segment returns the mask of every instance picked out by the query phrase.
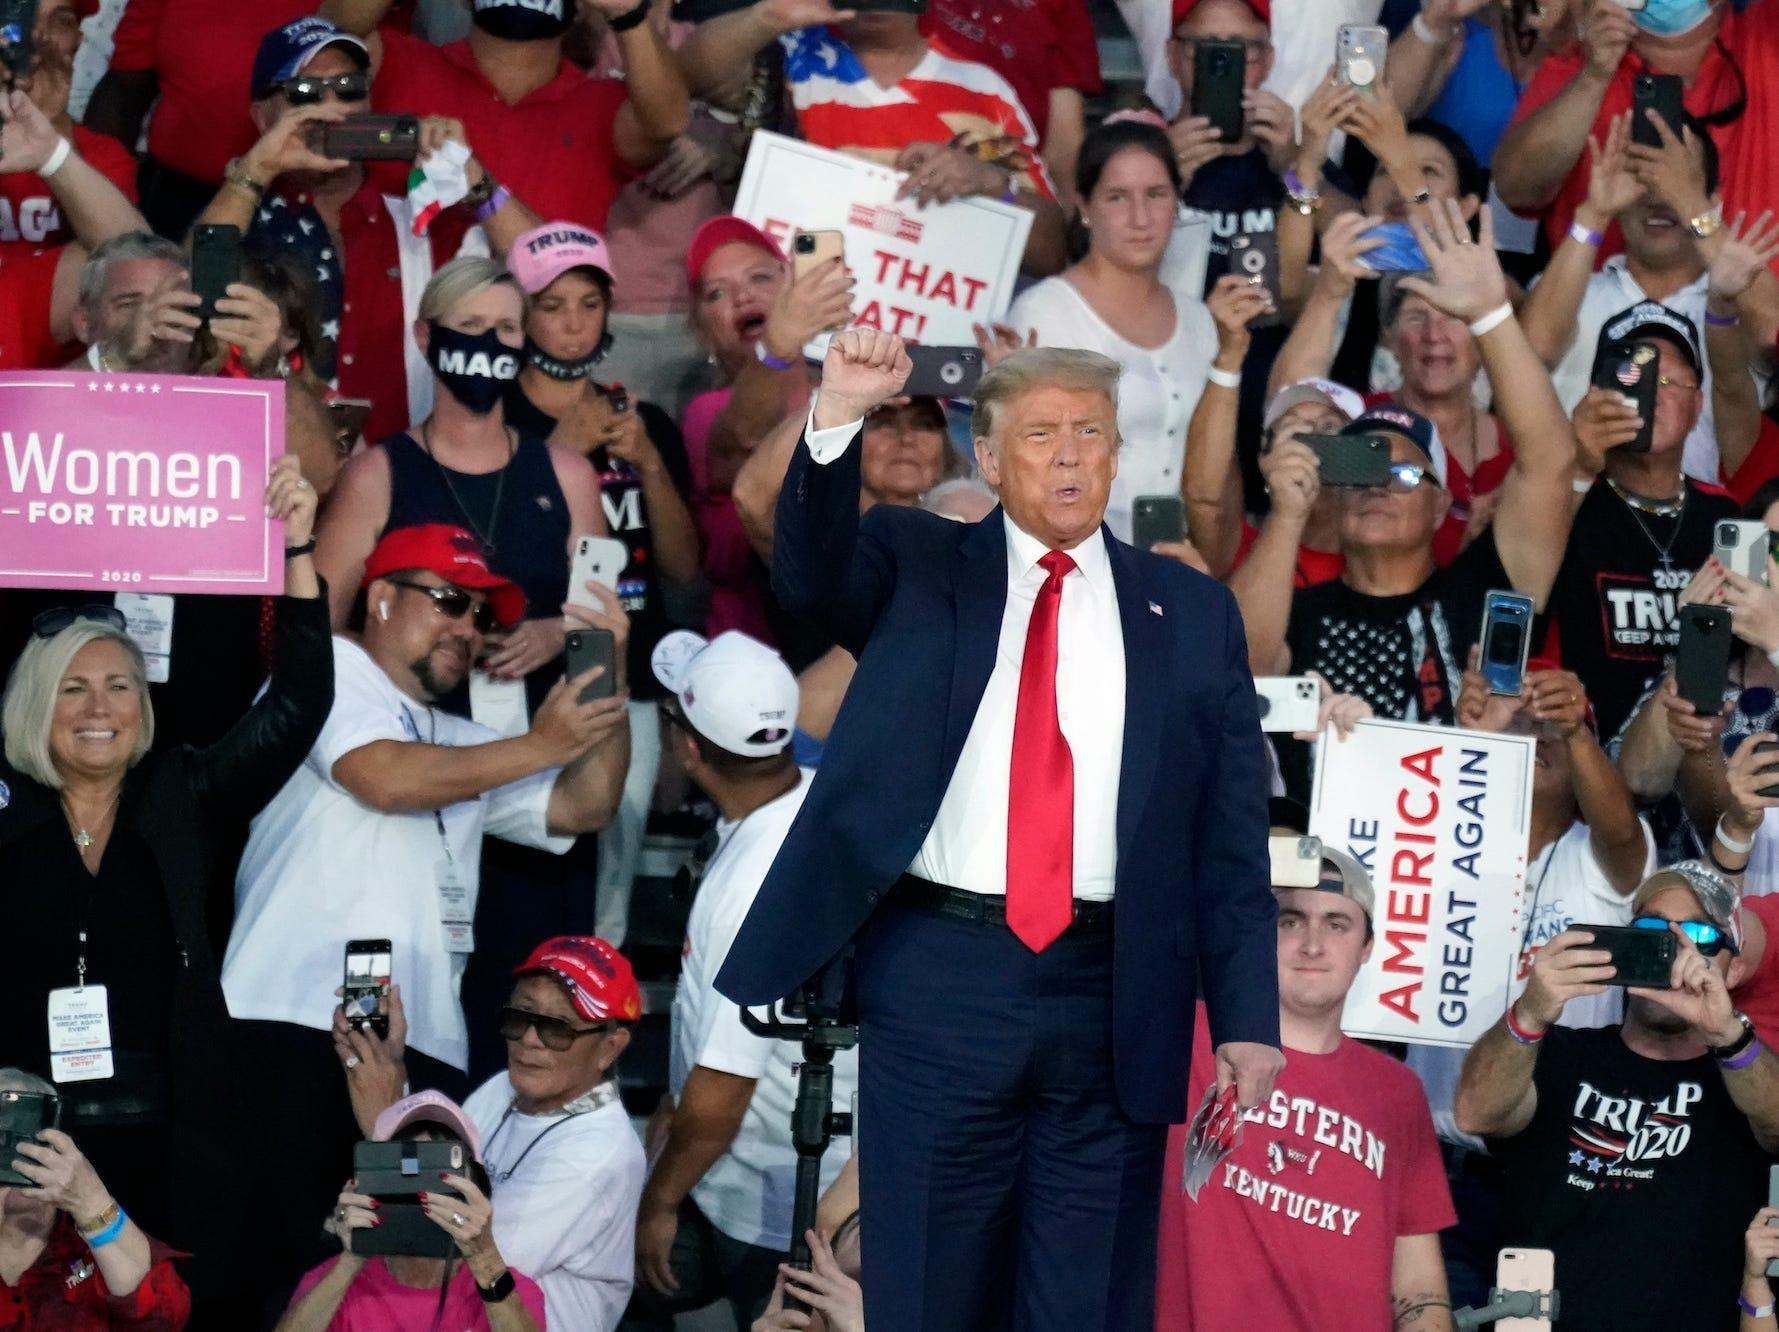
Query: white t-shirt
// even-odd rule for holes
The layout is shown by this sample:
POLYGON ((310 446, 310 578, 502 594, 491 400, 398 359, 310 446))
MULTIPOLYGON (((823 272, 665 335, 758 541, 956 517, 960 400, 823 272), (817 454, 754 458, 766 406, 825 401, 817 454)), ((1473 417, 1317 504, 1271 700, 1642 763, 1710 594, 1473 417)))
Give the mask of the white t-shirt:
POLYGON ((1105 354, 1124 367, 1118 386, 1119 459, 1105 518, 1115 535, 1128 542, 1132 537, 1132 506, 1139 495, 1179 495, 1187 428, 1206 382, 1206 373, 1217 350, 1217 330, 1205 304, 1173 291, 1177 318, 1171 338, 1158 349, 1143 349, 1114 333, 1066 278, 1057 276, 1035 284, 1016 299, 1005 321, 1023 335, 1035 329, 1039 345, 1085 349, 1105 354))
MULTIPOLYGON (((712 1226, 739 1242, 782 1251, 789 1248, 796 1157, 790 1134, 797 1082, 793 1068, 802 1055, 798 1043, 754 1035, 741 1024, 738 1006, 714 989, 715 978, 808 791, 813 775, 805 769, 798 787, 737 821, 719 824, 720 846, 708 865, 689 916, 680 978, 672 1011, 671 1092, 677 1102, 694 1065, 755 1080, 755 1089, 733 1143, 692 1190, 693 1199, 712 1226)), ((857 1082, 857 1050, 839 1053, 834 1061, 833 1109, 848 1111, 857 1082)), ((837 1137, 822 1161, 822 1189, 832 1184, 848 1156, 847 1140, 837 1137)))
POLYGON ((1743 892, 1745 896, 1766 895, 1779 889, 1779 808, 1769 808, 1763 811, 1761 827, 1757 830, 1743 878, 1743 892))
POLYGON ((401 986, 411 1047, 462 1070, 467 1068, 468 1044, 458 991, 468 955, 448 952, 441 917, 436 870, 448 852, 466 886, 472 915, 478 894, 481 841, 484 834, 562 854, 573 844, 573 837, 551 837, 546 826, 548 802, 558 770, 548 770, 439 811, 383 813, 361 803, 333 778, 334 764, 346 754, 379 740, 470 746, 493 741, 495 733, 469 720, 428 708, 403 694, 355 641, 334 638, 335 699, 325 726, 303 764, 253 822, 236 880, 236 917, 223 963, 222 982, 231 1014, 237 1019, 276 1020, 329 1031, 348 940, 388 938, 392 947, 393 980, 401 986))
POLYGON ((635 1222, 645 1173, 644 1148, 619 1098, 614 1094, 592 1110, 535 1116, 512 1111, 513 1091, 505 1072, 488 1080, 465 1101, 464 1108, 481 1133, 484 1163, 493 1182, 493 1233, 502 1257, 515 1269, 534 1279, 544 1292, 548 1326, 582 1332, 610 1332, 619 1324, 633 1288, 635 1222))

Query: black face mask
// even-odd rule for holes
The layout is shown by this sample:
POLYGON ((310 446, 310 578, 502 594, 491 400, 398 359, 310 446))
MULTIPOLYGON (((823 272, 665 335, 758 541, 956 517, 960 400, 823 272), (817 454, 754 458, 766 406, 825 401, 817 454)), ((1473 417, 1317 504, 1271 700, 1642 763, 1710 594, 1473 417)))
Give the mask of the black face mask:
POLYGON ((493 329, 477 334, 463 333, 433 322, 430 327, 427 361, 453 398, 476 415, 485 415, 501 402, 508 384, 516 378, 519 370, 519 354, 501 341, 493 329))
POLYGON ((526 363, 552 379, 566 382, 589 378, 593 371, 608 353, 611 343, 610 334, 605 334, 592 352, 580 358, 570 360, 552 357, 527 335, 524 350, 526 363))
POLYGON ((558 38, 568 31, 575 17, 574 0, 474 0, 473 22, 492 36, 515 41, 558 38))

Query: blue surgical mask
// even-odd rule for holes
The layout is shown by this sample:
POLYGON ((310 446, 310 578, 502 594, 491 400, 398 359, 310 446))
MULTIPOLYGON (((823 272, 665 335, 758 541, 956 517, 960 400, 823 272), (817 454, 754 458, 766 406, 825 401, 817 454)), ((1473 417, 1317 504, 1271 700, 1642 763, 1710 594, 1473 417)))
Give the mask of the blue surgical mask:
POLYGON ((1713 7, 1712 0, 1647 0, 1645 8, 1631 12, 1630 17, 1639 28, 1654 35, 1670 36, 1681 35, 1691 31, 1709 18, 1713 7))

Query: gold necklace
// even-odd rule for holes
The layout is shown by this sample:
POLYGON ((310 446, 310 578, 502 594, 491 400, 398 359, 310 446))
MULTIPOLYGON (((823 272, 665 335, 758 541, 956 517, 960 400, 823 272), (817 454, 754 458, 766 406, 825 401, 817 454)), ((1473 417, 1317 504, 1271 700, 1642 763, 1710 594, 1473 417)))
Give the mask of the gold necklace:
MULTIPOLYGON (((94 845, 95 837, 77 818, 64 791, 60 797, 73 842, 83 855, 94 845)), ((121 796, 121 787, 108 804, 95 825, 101 832, 114 812, 121 796)))

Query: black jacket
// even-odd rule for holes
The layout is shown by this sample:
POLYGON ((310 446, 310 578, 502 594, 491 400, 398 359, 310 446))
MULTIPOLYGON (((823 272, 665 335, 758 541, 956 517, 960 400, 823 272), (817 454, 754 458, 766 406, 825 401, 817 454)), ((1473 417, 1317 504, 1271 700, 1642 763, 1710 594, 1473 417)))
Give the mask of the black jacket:
MULTIPOLYGON (((237 1193, 225 1183, 239 1162, 248 1091, 233 1069, 235 1043, 219 977, 223 939, 212 940, 209 924, 216 895, 230 896, 240 827, 260 811, 303 762, 326 721, 333 702, 333 659, 325 591, 316 599, 278 598, 276 661, 269 689, 216 743, 202 749, 180 746, 148 755, 125 777, 117 824, 132 829, 149 847, 165 891, 181 957, 169 1021, 174 1233, 164 1238, 195 1255, 198 1273, 210 1274, 212 1258, 222 1264, 243 1229, 228 1204, 237 1193)), ((48 821, 63 819, 58 793, 19 773, 0 757, 0 867, 13 843, 48 821)))

